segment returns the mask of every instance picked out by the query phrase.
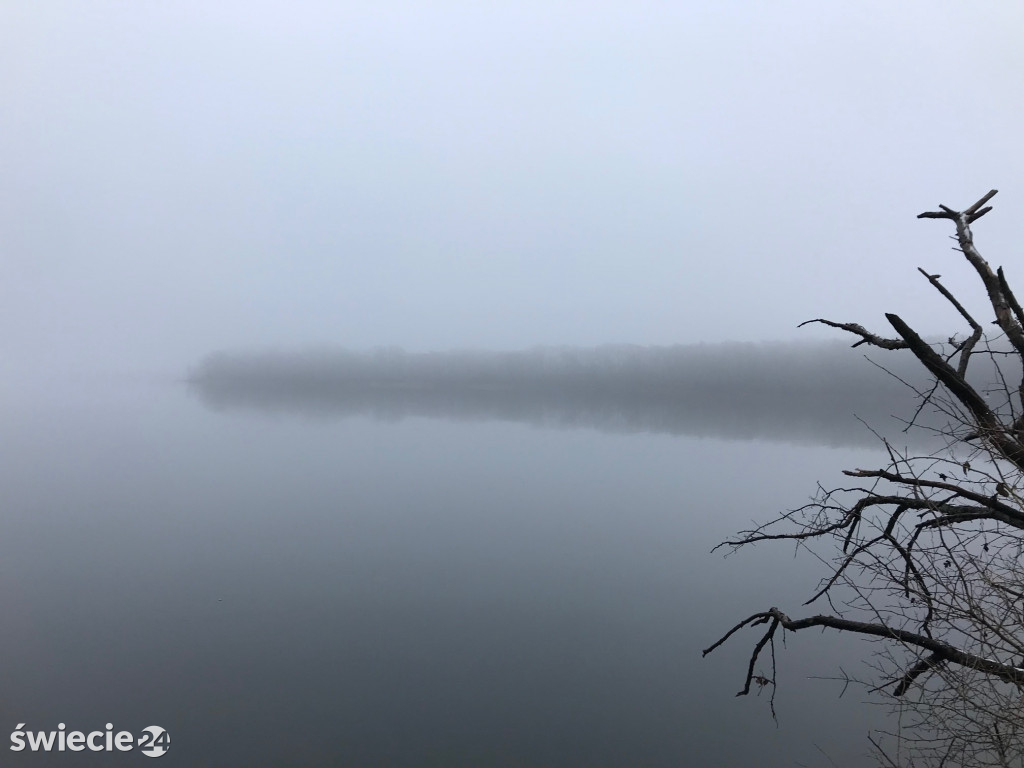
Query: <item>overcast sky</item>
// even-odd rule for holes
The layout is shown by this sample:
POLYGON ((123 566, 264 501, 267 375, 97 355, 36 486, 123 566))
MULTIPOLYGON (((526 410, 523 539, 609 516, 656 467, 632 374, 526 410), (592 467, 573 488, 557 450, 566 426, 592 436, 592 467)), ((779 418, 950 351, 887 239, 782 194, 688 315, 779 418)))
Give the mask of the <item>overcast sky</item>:
POLYGON ((996 211, 974 227, 982 253, 1024 282, 1024 45, 1024 6, 1016 3, 628 2, 225 2, 2 1, 0 11, 0 370, 8 379, 104 370, 181 372, 212 350, 339 344, 356 348, 396 345, 415 350, 775 339, 829 335, 826 329, 796 331, 797 322, 820 314, 885 330, 883 312, 897 310, 924 332, 952 331, 955 317, 914 268, 942 273, 950 286, 971 285, 948 240, 949 222, 917 221, 914 215, 941 202, 961 208, 997 186, 996 211))

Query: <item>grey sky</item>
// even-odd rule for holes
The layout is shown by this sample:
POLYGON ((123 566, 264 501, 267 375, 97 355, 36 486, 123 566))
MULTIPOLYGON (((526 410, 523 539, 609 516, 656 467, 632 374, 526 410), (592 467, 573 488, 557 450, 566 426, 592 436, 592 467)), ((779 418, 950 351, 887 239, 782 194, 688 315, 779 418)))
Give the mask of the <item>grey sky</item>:
POLYGON ((0 371, 8 378, 104 369, 181 372, 211 350, 335 343, 358 348, 397 344, 412 350, 794 338, 797 321, 822 314, 884 329, 883 311, 899 310, 923 331, 948 331, 956 318, 914 270, 920 265, 943 274, 950 286, 972 285, 949 247, 947 223, 913 219, 935 204, 966 205, 992 187, 1001 188, 995 212, 975 227, 983 254, 1023 278, 1024 206, 1024 8, 1015 3, 619 2, 242 3, 32 2, 7 0, 0 7, 0 314, 4 329, 0 371))

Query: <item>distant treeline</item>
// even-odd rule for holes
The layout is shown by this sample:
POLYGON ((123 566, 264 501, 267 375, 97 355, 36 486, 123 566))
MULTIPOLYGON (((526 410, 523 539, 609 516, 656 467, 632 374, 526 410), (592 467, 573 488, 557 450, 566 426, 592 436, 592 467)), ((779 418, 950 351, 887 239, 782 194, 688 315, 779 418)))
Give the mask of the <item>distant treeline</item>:
POLYGON ((621 345, 592 348, 543 347, 518 352, 482 352, 472 351, 412 353, 392 348, 358 352, 343 349, 210 355, 190 373, 189 383, 207 405, 220 409, 233 407, 295 412, 323 417, 365 414, 388 419, 416 416, 456 419, 512 420, 557 427, 587 427, 612 431, 648 431, 742 439, 764 439, 844 445, 877 445, 877 441, 862 421, 885 433, 898 433, 901 425, 894 417, 910 418, 916 406, 915 395, 900 379, 922 390, 928 384, 922 368, 907 351, 871 351, 874 364, 844 342, 797 343, 735 343, 656 347, 621 345))

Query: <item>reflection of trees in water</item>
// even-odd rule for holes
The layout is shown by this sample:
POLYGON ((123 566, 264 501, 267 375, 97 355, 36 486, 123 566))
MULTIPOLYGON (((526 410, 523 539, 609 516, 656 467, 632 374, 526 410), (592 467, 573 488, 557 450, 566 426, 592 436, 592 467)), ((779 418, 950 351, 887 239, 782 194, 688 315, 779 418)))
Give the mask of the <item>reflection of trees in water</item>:
MULTIPOLYGON (((362 414, 390 420, 414 416, 461 420, 507 420, 560 428, 583 427, 615 432, 653 432, 739 439, 761 439, 816 444, 877 446, 877 440, 860 420, 890 434, 901 428, 889 414, 913 412, 907 389, 841 343, 779 343, 652 347, 621 346, 590 349, 542 349, 509 353, 409 353, 393 350, 360 353, 337 351, 209 356, 192 373, 189 384, 205 404, 215 409, 242 408, 335 418, 362 414)), ((920 377, 915 371, 895 371, 901 375, 920 377)))

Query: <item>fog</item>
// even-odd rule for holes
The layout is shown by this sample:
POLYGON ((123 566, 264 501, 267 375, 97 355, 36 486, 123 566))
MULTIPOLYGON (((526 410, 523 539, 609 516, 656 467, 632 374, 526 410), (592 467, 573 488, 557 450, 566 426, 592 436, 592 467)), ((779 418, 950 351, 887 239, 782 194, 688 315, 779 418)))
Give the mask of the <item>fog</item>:
POLYGON ((919 393, 928 390, 922 368, 909 353, 891 354, 875 362, 839 343, 808 344, 733 344, 662 347, 608 346, 594 349, 546 348, 507 353, 463 352, 415 354, 392 348, 361 353, 343 350, 217 354, 202 360, 190 374, 189 385, 203 403, 217 410, 239 408, 258 411, 291 413, 320 419, 367 415, 390 421, 415 416, 462 420, 518 421, 550 428, 590 428, 614 433, 647 432, 746 440, 755 439, 812 444, 879 447, 881 433, 901 443, 926 444, 946 420, 929 407, 915 423, 920 429, 904 430, 915 411, 919 393))
POLYGON ((0 4, 0 134, 0 319, 5 327, 1 393, 10 397, 93 371, 176 376, 212 350, 270 346, 402 347, 414 351, 715 342, 837 337, 826 328, 795 329, 798 322, 823 315, 885 332, 884 311, 899 311, 922 333, 950 334, 959 317, 914 269, 923 266, 970 299, 980 297, 949 245, 946 223, 913 218, 940 203, 963 207, 996 186, 995 210, 975 227, 983 254, 1009 268, 1022 236, 1019 137, 1024 129, 1024 52, 1018 42, 1024 10, 1010 2, 979 9, 960 3, 623 3, 314 2, 177 2, 170 4, 56 1, 0 4))
MULTIPOLYGON (((733 683, 749 657, 744 641, 701 665, 698 651, 738 618, 771 605, 798 605, 820 564, 766 549, 724 563, 707 550, 737 529, 796 504, 878 444, 869 426, 902 442, 912 394, 829 327, 797 324, 821 316, 890 334, 882 313, 895 311, 928 339, 964 332, 958 313, 915 270, 924 266, 973 308, 985 300, 949 239, 948 223, 914 218, 941 203, 960 209, 996 187, 995 209, 973 227, 979 249, 1014 282, 1024 211, 1024 78, 1020 4, 567 2, 338 2, 0 2, 0 415, 5 426, 0 561, 3 728, 162 723, 175 735, 170 764, 325 765, 785 765, 858 752, 872 714, 847 699, 833 708, 801 676, 864 657, 847 644, 801 643, 789 663, 779 731, 757 701, 736 702, 733 683)), ((909 354, 872 352, 872 359, 909 382, 920 382, 909 354)))

